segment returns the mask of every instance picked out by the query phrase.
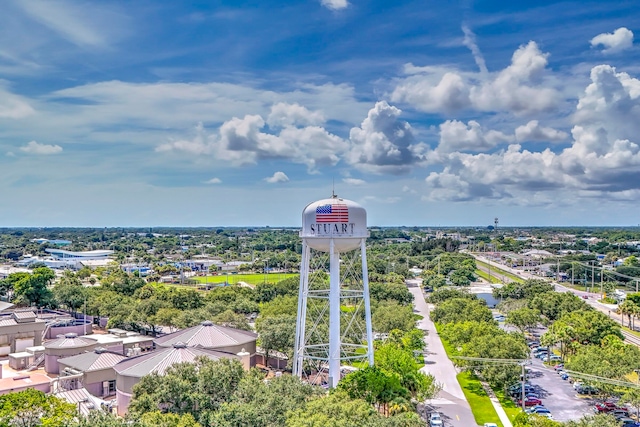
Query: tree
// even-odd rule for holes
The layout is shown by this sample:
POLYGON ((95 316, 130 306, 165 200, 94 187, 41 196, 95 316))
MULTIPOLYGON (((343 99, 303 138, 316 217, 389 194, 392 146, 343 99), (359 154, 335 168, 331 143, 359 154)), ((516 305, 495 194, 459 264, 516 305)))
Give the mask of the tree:
POLYGON ((197 421, 202 422, 208 419, 212 411, 218 410, 223 404, 230 401, 242 378, 246 375, 239 361, 222 358, 216 361, 202 357, 197 359, 195 363, 181 363, 170 366, 162 377, 156 373, 143 377, 139 383, 134 386, 134 395, 129 408, 129 414, 134 419, 138 419, 143 415, 150 412, 161 411, 178 415, 191 414, 197 421))
POLYGON ((252 331, 252 329, 244 315, 236 313, 229 309, 211 318, 213 322, 220 325, 230 327, 241 330, 252 331))
POLYGON ((33 389, 28 389, 24 391, 11 393, 0 396, 0 425, 6 426, 27 427, 43 426, 52 427, 64 427, 68 426, 76 415, 76 408, 75 406, 53 396, 46 396, 43 392, 33 389))
POLYGON ((640 389, 636 388, 628 389, 622 396, 620 400, 623 404, 626 404, 636 409, 636 419, 640 419, 640 389))
POLYGON ((408 331, 414 328, 416 323, 417 318, 413 311, 412 306, 410 305, 403 306, 394 301, 389 301, 378 305, 372 314, 372 323, 374 331, 381 333, 387 333, 394 329, 398 329, 403 331, 408 331))
POLYGON ((430 315, 432 320, 437 323, 452 323, 467 321, 482 321, 491 322, 493 319, 491 312, 483 301, 464 298, 454 298, 445 301, 437 305, 435 309, 431 311, 430 315))
POLYGON ((387 372, 379 367, 375 366, 369 366, 349 374, 338 383, 338 390, 344 391, 351 399, 361 399, 373 406, 379 411, 386 414, 388 411, 388 405, 391 401, 399 399, 409 399, 409 393, 407 389, 402 386, 397 374, 387 372))
POLYGON ((509 312, 506 319, 506 323, 510 324, 514 326, 519 329, 522 333, 538 325, 541 320, 540 313, 536 310, 527 307, 523 307, 509 312))
POLYGON ((421 401, 427 399, 434 397, 440 389, 432 375, 426 375, 419 371, 421 365, 417 363, 412 350, 403 348, 394 343, 388 343, 382 345, 377 348, 374 354, 375 360, 375 365, 384 371, 398 376, 400 380, 400 384, 408 391, 411 396, 421 401))
POLYGON ((259 371, 255 370, 248 373, 240 382, 230 401, 222 405, 216 413, 210 415, 209 420, 210 425, 225 427, 253 426, 258 427, 279 427, 286 424, 286 417, 288 412, 303 408, 307 401, 325 393, 323 389, 308 384, 301 381, 296 377, 289 375, 284 375, 280 377, 271 379, 267 382, 263 381, 263 376, 259 371))
POLYGON ((612 415, 606 414, 598 414, 593 416, 587 415, 577 421, 570 421, 566 423, 566 427, 620 427, 621 423, 612 415))
POLYGON ((640 364, 640 349, 633 345, 624 344, 622 340, 615 336, 611 336, 604 339, 601 345, 590 345, 580 346, 572 357, 567 361, 566 365, 568 369, 582 373, 615 379, 624 379, 626 375, 632 373, 640 364))
POLYGON ((260 345, 264 349, 267 359, 272 350, 280 351, 290 357, 293 357, 293 351, 295 336, 296 320, 294 316, 286 315, 279 315, 260 318, 256 325, 256 329, 259 334, 260 345))
POLYGON ((56 284, 53 289, 53 297, 58 304, 66 307, 73 312, 74 312, 84 304, 86 294, 85 289, 81 282, 75 277, 63 277, 60 283, 56 284))
POLYGON ((32 274, 28 276, 22 276, 18 281, 14 283, 14 292, 16 304, 34 306, 39 307, 52 306, 53 300, 52 292, 47 288, 55 277, 54 271, 46 267, 40 267, 34 269, 32 274))
POLYGON ((554 322, 542 338, 548 343, 557 342, 561 343, 561 350, 564 354, 573 353, 579 344, 594 344, 599 345, 606 336, 613 335, 622 340, 623 336, 617 323, 602 313, 592 309, 588 309, 564 314, 561 318, 554 322))
POLYGON ((342 391, 336 391, 327 396, 310 401, 303 408, 288 413, 286 427, 381 427, 385 426, 410 427, 417 427, 425 425, 416 414, 409 415, 401 414, 384 419, 364 400, 349 398, 348 394, 342 391))
POLYGON ((634 317, 639 310, 639 308, 632 300, 626 299, 618 307, 618 313, 623 316, 627 315, 628 319, 629 328, 632 328, 632 317, 634 317))

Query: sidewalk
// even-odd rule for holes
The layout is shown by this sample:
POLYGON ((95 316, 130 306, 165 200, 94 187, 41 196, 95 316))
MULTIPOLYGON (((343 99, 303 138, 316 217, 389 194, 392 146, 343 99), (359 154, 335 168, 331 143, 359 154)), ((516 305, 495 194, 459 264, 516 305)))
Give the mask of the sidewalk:
POLYGON ((420 371, 433 375, 442 388, 437 397, 425 403, 434 410, 440 412, 445 420, 445 426, 462 427, 468 427, 477 426, 468 402, 456 378, 457 372, 453 364, 447 356, 442 343, 433 323, 429 319, 429 307, 425 300, 420 287, 416 286, 409 286, 409 290, 414 296, 415 311, 424 318, 418 322, 418 328, 427 331, 425 339, 426 346, 425 365, 420 371))
POLYGON ((504 427, 513 427, 511 422, 508 417, 495 394, 491 388, 486 382, 482 381, 481 383, 485 391, 489 397, 492 404, 498 416, 504 427))

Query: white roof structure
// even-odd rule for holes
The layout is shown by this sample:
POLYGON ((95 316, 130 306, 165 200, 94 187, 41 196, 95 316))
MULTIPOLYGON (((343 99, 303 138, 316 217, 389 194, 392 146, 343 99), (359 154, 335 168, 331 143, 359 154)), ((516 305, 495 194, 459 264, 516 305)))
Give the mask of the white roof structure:
POLYGON ((552 253, 545 250, 538 250, 534 249, 526 252, 521 255, 528 257, 542 258, 552 256, 554 255, 552 253))
POLYGON ((60 249, 54 249, 48 248, 44 250, 49 253, 53 256, 57 258, 74 258, 80 260, 89 260, 106 259, 115 252, 111 250, 97 250, 77 252, 60 249))

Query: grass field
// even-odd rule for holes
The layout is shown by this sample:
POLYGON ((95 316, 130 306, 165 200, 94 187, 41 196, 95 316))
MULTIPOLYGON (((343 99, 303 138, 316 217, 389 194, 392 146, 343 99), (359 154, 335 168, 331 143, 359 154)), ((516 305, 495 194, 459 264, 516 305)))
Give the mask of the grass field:
POLYGON ((481 270, 476 270, 475 273, 477 276, 491 283, 501 283, 503 282, 496 277, 494 275, 490 276, 485 272, 481 270))
POLYGON ((208 283, 211 284, 219 284, 227 282, 230 284, 235 284, 239 282, 243 282, 255 285, 264 282, 271 283, 275 283, 288 278, 298 276, 298 274, 288 273, 272 273, 266 274, 259 273, 261 274, 223 274, 205 277, 203 276, 195 276, 190 278, 202 284, 208 283))
POLYGON ((495 410, 487 394, 484 390, 479 380, 469 372, 465 371, 456 376, 461 387, 468 401, 477 424, 482 425, 488 422, 495 422, 499 427, 503 427, 495 410))
POLYGON ((480 265, 487 268, 487 269, 490 267, 492 271, 495 271, 501 275, 505 276, 509 278, 513 281, 521 283, 525 281, 521 278, 505 270, 496 267, 492 265, 487 264, 483 262, 476 260, 476 265, 480 265))

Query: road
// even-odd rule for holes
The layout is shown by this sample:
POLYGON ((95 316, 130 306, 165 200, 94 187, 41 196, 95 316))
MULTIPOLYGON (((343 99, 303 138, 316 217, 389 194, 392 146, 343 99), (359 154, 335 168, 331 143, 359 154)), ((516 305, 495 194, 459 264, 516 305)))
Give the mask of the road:
MULTIPOLYGON (((585 299, 585 302, 597 310, 607 315, 612 319, 622 324, 623 320, 621 316, 615 312, 617 306, 613 305, 603 304, 598 301, 600 294, 596 293, 586 292, 577 290, 552 281, 555 286, 555 290, 559 292, 569 292, 585 299)), ((483 257, 474 254, 470 254, 477 259, 492 266, 509 272, 525 279, 549 280, 535 275, 517 270, 501 264, 498 264, 483 257)), ((625 338, 625 341, 640 347, 640 338, 630 333, 623 330, 622 332, 625 338)))
POLYGON ((457 372, 452 362, 448 359, 442 343, 433 323, 429 319, 429 306, 425 301, 424 296, 417 280, 407 280, 408 288, 414 297, 415 312, 423 317, 418 323, 418 327, 428 333, 425 338, 426 346, 425 365, 420 371, 433 375, 438 383, 442 384, 442 389, 436 398, 426 402, 432 411, 440 412, 447 427, 468 427, 477 426, 469 405, 456 378, 457 372))

